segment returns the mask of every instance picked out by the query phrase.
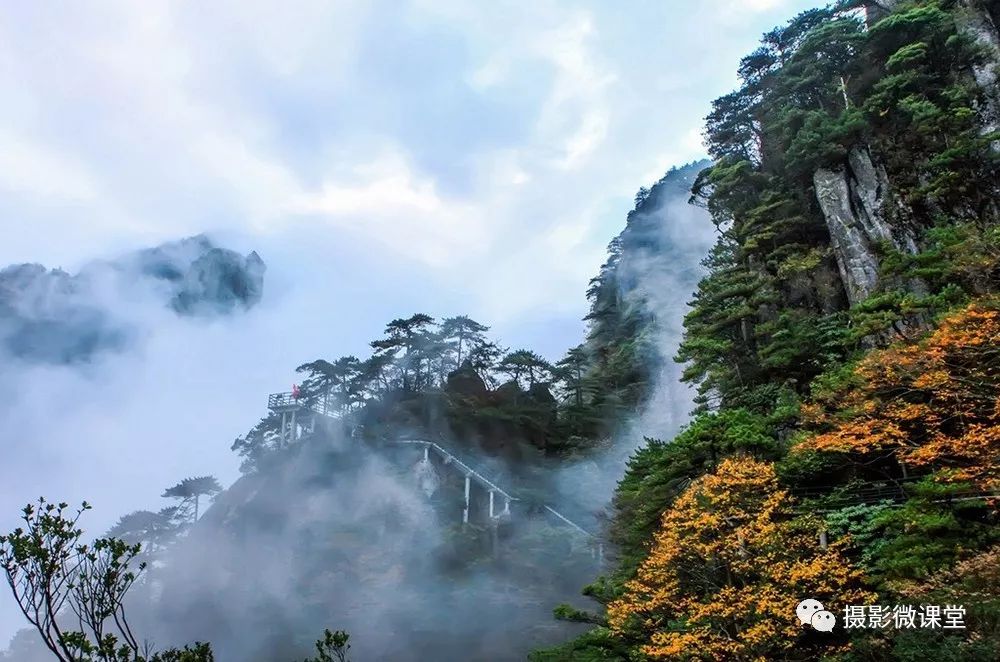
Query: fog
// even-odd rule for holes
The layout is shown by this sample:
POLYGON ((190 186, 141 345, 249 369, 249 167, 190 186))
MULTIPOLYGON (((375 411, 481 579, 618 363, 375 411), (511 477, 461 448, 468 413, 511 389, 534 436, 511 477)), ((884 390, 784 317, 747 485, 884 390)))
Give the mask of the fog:
MULTIPOLYGON (((169 504, 158 495, 183 477, 212 474, 226 486, 238 477, 238 460, 229 448, 234 438, 248 429, 266 412, 266 394, 290 389, 296 365, 320 357, 368 353, 367 341, 379 337, 387 320, 421 310, 437 315, 481 314, 471 293, 435 282, 434 276, 401 259, 365 255, 363 270, 360 255, 326 235, 297 227, 295 233, 266 238, 223 235, 216 242, 244 254, 255 248, 267 263, 263 300, 252 309, 214 317, 181 317, 168 307, 162 289, 131 274, 105 275, 83 294, 86 304, 107 312, 115 325, 128 331, 121 347, 97 351, 89 360, 65 366, 0 357, 0 432, 4 453, 0 469, 0 528, 6 531, 16 526, 20 507, 40 496, 74 503, 87 500, 95 507, 82 522, 89 535, 107 530, 124 513, 141 508, 156 510, 169 504), (427 285, 435 286, 434 297, 426 296, 427 285)), ((528 343, 536 339, 549 348, 565 347, 579 338, 581 313, 557 316, 557 324, 545 317, 508 320, 508 339, 528 343)), ((25 624, 6 591, 0 594, 0 641, 4 641, 25 624)))
MULTIPOLYGON (((147 634, 160 644, 210 639, 223 659, 265 659, 278 651, 301 650, 326 627, 350 629, 360 659, 417 659, 428 650, 444 655, 460 650, 492 660, 518 630, 533 634, 506 649, 514 660, 531 648, 568 638, 578 626, 557 625, 549 616, 552 606, 573 596, 600 571, 577 540, 551 529, 539 520, 508 532, 504 549, 517 550, 520 540, 534 550, 530 559, 512 552, 489 567, 452 568, 455 519, 446 498, 448 471, 439 467, 440 495, 429 500, 419 484, 414 456, 391 462, 331 433, 332 445, 309 446, 264 487, 245 477, 156 571, 154 599, 134 597, 147 634), (329 557, 345 544, 331 532, 355 531, 354 548, 375 558, 329 557), (243 524, 238 536, 221 524, 234 505, 243 524), (553 567, 538 576, 547 554, 553 567)), ((76 503, 85 499, 95 506, 83 523, 90 534, 102 533, 125 512, 169 506, 158 494, 183 477, 212 474, 227 486, 239 477, 238 462, 228 445, 265 414, 267 393, 290 388, 296 365, 314 358, 369 354, 368 341, 380 335, 386 320, 420 310, 435 315, 465 313, 461 288, 437 287, 433 300, 420 296, 425 284, 412 278, 415 266, 388 259, 377 265, 378 279, 358 267, 357 258, 318 236, 307 242, 272 236, 265 244, 227 235, 217 242, 244 254, 254 248, 267 263, 263 301, 248 310, 207 317, 183 317, 167 306, 162 288, 127 273, 101 279, 82 295, 127 332, 121 345, 97 351, 88 361, 60 366, 5 357, 0 375, 0 427, 6 452, 1 472, 0 525, 9 531, 20 506, 40 496, 76 503)), ((595 515, 605 507, 628 456, 648 436, 669 438, 686 419, 692 393, 679 384, 679 367, 674 362, 684 308, 713 233, 704 211, 688 205, 683 187, 631 219, 632 238, 670 247, 668 251, 632 250, 620 266, 622 280, 636 284, 625 296, 655 313, 655 356, 658 378, 649 407, 627 421, 606 452, 552 473, 549 504, 585 518, 584 525, 597 530, 595 515)), ((562 317, 521 320, 491 333, 506 343, 539 347, 553 360, 583 337, 582 325, 562 317)), ((0 638, 7 638, 24 625, 6 593, 0 600, 0 638)), ((483 456, 470 459, 500 475, 510 468, 483 456)))
POLYGON ((683 178, 676 178, 653 191, 648 203, 631 215, 628 229, 623 233, 624 255, 618 269, 619 281, 628 285, 621 294, 627 304, 637 306, 655 321, 651 326, 651 352, 647 358, 655 376, 647 403, 641 410, 624 418, 607 448, 598 455, 560 469, 558 483, 562 494, 598 514, 604 510, 618 481, 622 478, 628 458, 649 438, 667 440, 673 437, 689 419, 696 390, 681 381, 683 366, 673 361, 683 336, 683 319, 704 270, 701 262, 717 238, 707 210, 689 203, 691 178, 698 168, 694 167, 683 178))
POLYGON ((160 642, 211 640, 220 660, 282 660, 304 651, 326 626, 351 632, 354 659, 424 660, 428 659, 519 660, 531 649, 561 641, 582 628, 552 621, 551 608, 574 595, 599 567, 587 548, 522 510, 497 525, 497 544, 491 551, 484 525, 484 500, 473 499, 469 530, 461 525, 462 477, 441 463, 435 463, 438 488, 429 496, 418 476, 419 449, 372 452, 353 440, 331 432, 305 441, 280 469, 243 478, 169 555, 169 566, 157 572, 154 582, 163 585, 161 597, 136 609, 148 622, 143 630, 160 642))
MULTIPOLYGON (((29 3, 10 3, 0 24, 0 87, 3 91, 0 211, 4 225, 0 264, 37 261, 76 272, 88 259, 107 258, 205 230, 242 255, 256 249, 268 266, 261 303, 225 316, 179 317, 150 283, 120 274, 87 291, 83 305, 107 315, 124 334, 88 360, 70 365, 29 362, 0 354, 0 531, 17 525, 17 509, 38 497, 95 504, 83 523, 89 534, 104 532, 123 512, 164 507, 161 490, 187 476, 213 474, 227 485, 239 476, 230 443, 263 416, 268 392, 288 390, 302 361, 365 354, 388 320, 422 311, 439 318, 464 313, 492 327, 492 336, 506 346, 531 348, 553 362, 584 337, 586 280, 597 272, 607 239, 617 232, 635 186, 659 174, 665 165, 703 155, 700 128, 711 99, 732 88, 734 62, 757 44, 757 36, 805 0, 711 1, 680 11, 668 3, 641 3, 627 11, 604 3, 471 4, 459 2, 305 3, 291 11, 284 3, 109 2, 55 11, 29 3)), ((621 430, 607 454, 554 474, 564 500, 579 512, 595 512, 605 505, 626 458, 645 435, 668 436, 683 421, 690 393, 678 389, 672 355, 684 292, 667 265, 642 257, 633 270, 649 276, 647 298, 663 308, 657 364, 663 368, 653 407, 621 430)), ((6 594, 0 593, 0 643, 23 624, 6 594)), ((690 265, 702 255, 699 237, 686 231, 675 237, 690 265)), ((198 551, 209 554, 215 544, 206 531, 198 551)))
POLYGON ((624 266, 624 270, 632 275, 638 285, 632 296, 640 299, 656 319, 654 338, 656 348, 657 376, 649 403, 634 425, 634 432, 643 437, 670 439, 687 419, 693 406, 694 388, 681 382, 683 366, 674 360, 683 336, 683 320, 695 291, 695 287, 704 271, 700 264, 716 240, 716 234, 707 211, 689 203, 687 192, 675 197, 670 197, 650 215, 664 220, 653 224, 660 245, 671 247, 666 251, 639 250, 624 266))

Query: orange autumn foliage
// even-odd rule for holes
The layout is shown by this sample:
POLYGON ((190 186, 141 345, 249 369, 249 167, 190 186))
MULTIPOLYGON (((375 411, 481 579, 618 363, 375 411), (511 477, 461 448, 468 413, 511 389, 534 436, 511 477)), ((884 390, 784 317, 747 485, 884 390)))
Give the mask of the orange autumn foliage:
POLYGON ((811 517, 792 518, 790 496, 779 488, 773 465, 746 458, 724 459, 715 472, 693 482, 664 515, 650 553, 633 580, 627 583, 624 596, 608 605, 608 621, 613 633, 638 642, 642 653, 653 659, 763 660, 781 658, 790 651, 803 652, 803 628, 795 617, 795 605, 807 596, 818 599, 835 612, 847 604, 862 604, 873 597, 858 589, 862 579, 841 554, 839 543, 822 550, 818 543, 819 521, 811 517))
POLYGON ((854 454, 862 460, 893 455, 901 464, 941 471, 956 480, 969 481, 985 491, 1000 488, 1000 313, 995 305, 980 301, 945 319, 923 342, 872 352, 856 366, 853 385, 817 395, 816 402, 803 408, 803 423, 820 433, 799 444, 796 449, 854 454))

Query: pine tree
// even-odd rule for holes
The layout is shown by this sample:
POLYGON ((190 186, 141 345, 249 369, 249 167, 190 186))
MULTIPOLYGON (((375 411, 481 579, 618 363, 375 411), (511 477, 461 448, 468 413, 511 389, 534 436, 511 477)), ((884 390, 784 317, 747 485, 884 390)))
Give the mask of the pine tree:
POLYGON ((201 496, 211 496, 221 492, 222 488, 214 476, 200 476, 202 477, 186 478, 174 486, 166 489, 161 497, 178 499, 182 505, 193 504, 192 522, 196 522, 199 517, 199 505, 201 496))

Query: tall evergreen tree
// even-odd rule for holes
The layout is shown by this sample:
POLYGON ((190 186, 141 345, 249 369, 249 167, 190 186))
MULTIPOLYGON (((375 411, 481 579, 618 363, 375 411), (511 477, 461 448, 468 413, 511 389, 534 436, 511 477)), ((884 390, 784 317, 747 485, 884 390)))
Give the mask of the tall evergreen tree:
POLYGON ((435 323, 434 318, 422 313, 417 313, 406 319, 395 319, 388 323, 385 329, 385 337, 371 342, 371 347, 384 356, 392 357, 401 375, 401 386, 404 392, 415 390, 414 375, 420 369, 420 358, 413 354, 416 346, 425 344, 427 339, 426 333, 435 323))
POLYGON ((532 388, 538 383, 543 383, 551 380, 553 369, 550 363, 533 351, 522 349, 509 353, 503 357, 497 366, 497 370, 508 375, 513 379, 520 383, 522 379, 526 379, 528 387, 532 388))
POLYGON ((486 342, 485 334, 490 328, 475 321, 465 315, 443 319, 441 326, 441 336, 446 341, 454 342, 456 347, 456 366, 460 366, 471 350, 486 342))
POLYGON ((181 504, 193 504, 192 522, 198 521, 199 515, 200 497, 205 496, 211 496, 221 492, 222 488, 214 476, 202 476, 200 477, 186 478, 174 486, 167 488, 161 496, 165 498, 171 498, 179 500, 181 504))

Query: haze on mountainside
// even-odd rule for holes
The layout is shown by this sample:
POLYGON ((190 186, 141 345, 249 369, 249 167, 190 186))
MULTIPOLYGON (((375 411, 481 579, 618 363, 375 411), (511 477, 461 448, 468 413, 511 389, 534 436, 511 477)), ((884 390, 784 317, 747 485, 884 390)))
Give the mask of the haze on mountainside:
MULTIPOLYGON (((589 374, 585 383, 570 365, 555 366, 534 353, 505 351, 485 339, 485 327, 457 318, 441 322, 440 331, 397 355, 394 344, 377 340, 372 360, 335 361, 342 369, 323 361, 302 365, 301 398, 338 402, 340 424, 319 420, 319 430, 290 445, 275 442, 273 414, 233 445, 244 459, 244 476, 197 519, 197 505, 180 486, 164 493, 177 495, 183 508, 127 515, 111 532, 147 545, 148 581, 133 589, 130 616, 133 626, 158 643, 210 640, 222 659, 269 659, 305 649, 307 637, 333 622, 353 632, 355 654, 368 658, 519 659, 538 646, 559 642, 568 629, 547 623, 554 602, 573 597, 598 566, 595 546, 537 510, 552 505, 597 532, 596 516, 614 482, 601 457, 623 461, 627 448, 606 445, 571 461, 566 453, 609 428, 618 412, 644 398, 635 388, 598 395, 599 381, 589 374), (416 457, 381 448, 380 442, 405 434, 435 438, 518 496, 508 521, 501 521, 487 542, 489 520, 467 529, 455 509, 447 463, 430 469, 430 486, 416 457), (263 580, 247 585, 243 568, 254 568, 263 580), (554 395, 579 403, 562 412, 554 395), (456 613, 477 613, 476 618, 463 622, 456 613)), ((126 357, 145 341, 151 330, 112 316, 114 298, 138 299, 173 324, 204 324, 205 314, 237 323, 267 291, 257 253, 244 258, 199 237, 98 264, 72 276, 35 266, 4 270, 13 317, 9 338, 22 338, 24 328, 48 320, 67 321, 49 335, 52 349, 9 342, 7 352, 29 374, 37 365, 57 362, 77 367, 126 357), (61 311, 81 309, 104 324, 81 325, 61 311), (114 274, 102 287, 103 300, 94 296, 94 274, 114 274), (66 348, 89 351, 84 355, 68 355, 66 348)), ((703 211, 687 205, 688 191, 704 162, 673 172, 640 197, 593 297, 602 306, 620 299, 628 314, 648 325, 649 338, 633 351, 631 372, 641 371, 650 382, 672 372, 666 351, 678 344, 678 327, 650 325, 659 289, 693 289, 699 273, 696 256, 708 248, 712 232, 703 211)), ((657 424, 666 434, 676 429, 687 406, 674 383, 673 416, 659 412, 657 424)), ((595 339, 572 354, 581 360, 609 342, 595 339)), ((410 320, 412 334, 429 322, 410 320)))
MULTIPOLYGON (((498 292, 480 267, 458 284, 434 277, 490 254, 488 234, 463 245, 457 225, 425 244, 400 229, 426 266, 410 272, 388 240, 377 277, 351 250, 332 251, 312 216, 298 220, 289 235, 196 236, 65 271, 24 264, 0 272, 5 401, 0 423, 14 441, 14 467, 50 466, 61 490, 95 490, 112 503, 165 500, 148 510, 82 513, 87 536, 109 529, 88 557, 73 549, 83 533, 65 528, 46 544, 67 549, 66 610, 20 598, 28 613, 55 616, 16 636, 5 659, 209 660, 335 659, 605 660, 686 659, 695 653, 716 659, 996 659, 1000 651, 997 403, 1000 399, 1000 252, 997 245, 999 7, 985 0, 879 0, 804 11, 768 33, 738 64, 736 90, 713 101, 704 133, 710 160, 671 169, 650 188, 640 187, 600 266, 592 263, 583 330, 530 338, 530 310, 556 260, 538 261, 500 284, 506 296, 495 320, 430 286, 446 284, 489 299, 498 292), (897 619, 878 628, 839 623, 831 633, 799 622, 795 607, 806 594, 839 616, 847 605, 895 604, 914 613, 913 628, 897 619), (417 298, 398 286, 393 307, 358 340, 334 343, 328 334, 368 318, 394 268, 416 283, 417 298), (221 455, 214 437, 229 439, 240 470, 216 480, 221 455), (936 628, 926 606, 938 604, 962 627, 936 628), (360 276, 359 298, 349 306, 330 295, 360 276), (123 562, 148 564, 139 581, 117 572, 123 562), (128 490, 98 478, 110 468, 131 482, 128 490), (297 381, 292 393, 270 393, 281 374, 297 381), (352 265, 330 278, 331 254, 352 265), (113 588, 103 602, 86 591, 97 585, 113 588)), ((545 195, 517 199, 561 219, 592 192, 554 197, 555 184, 608 172, 581 167, 610 124, 553 158, 534 160, 522 149, 520 165, 551 176, 545 195)), ((441 174, 430 189, 391 169, 374 190, 387 209, 407 199, 425 225, 482 183, 441 174)), ((544 33, 542 49, 563 73, 588 67, 587 35, 620 29, 618 14, 570 33, 544 33)), ((516 259, 586 245, 560 221, 551 232, 525 225, 492 248, 516 259)), ((17 532, 0 540, 0 558, 16 589, 29 591, 61 569, 33 570, 45 558, 17 532)), ((306 207, 336 216, 369 204, 361 188, 328 185, 306 207)), ((406 17, 475 27, 477 17, 439 3, 406 17)), ((42 503, 25 517, 29 533, 64 523, 72 511, 42 503)), ((477 72, 470 85, 481 92, 510 77, 510 53, 477 72)), ((31 473, 3 476, 21 502, 31 473)), ((559 298, 539 300, 558 320, 559 298)))

